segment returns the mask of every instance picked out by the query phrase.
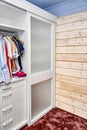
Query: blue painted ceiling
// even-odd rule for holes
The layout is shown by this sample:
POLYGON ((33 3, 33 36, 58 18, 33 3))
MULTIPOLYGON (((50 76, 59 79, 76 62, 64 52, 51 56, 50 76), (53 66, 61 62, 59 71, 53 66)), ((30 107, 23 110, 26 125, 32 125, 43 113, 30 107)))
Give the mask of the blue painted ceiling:
POLYGON ((62 0, 28 0, 26 1, 30 2, 35 5, 43 9, 47 8, 54 5, 62 0))
POLYGON ((57 16, 58 17, 59 17, 71 14, 82 11, 86 10, 87 12, 87 0, 25 0, 30 2, 31 2, 31 3, 36 5, 37 6, 38 6, 43 9, 49 12, 49 13, 53 13, 52 14, 57 16))

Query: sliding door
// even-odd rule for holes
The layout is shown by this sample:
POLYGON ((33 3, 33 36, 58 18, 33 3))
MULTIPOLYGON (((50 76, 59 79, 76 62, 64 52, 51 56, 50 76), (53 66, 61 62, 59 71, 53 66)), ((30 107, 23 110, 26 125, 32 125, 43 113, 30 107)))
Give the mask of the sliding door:
POLYGON ((32 16, 31 19, 31 109, 31 121, 37 120, 39 118, 45 113, 53 107, 53 77, 54 73, 53 60, 53 41, 53 27, 52 23, 45 20, 41 19, 37 17, 32 16))

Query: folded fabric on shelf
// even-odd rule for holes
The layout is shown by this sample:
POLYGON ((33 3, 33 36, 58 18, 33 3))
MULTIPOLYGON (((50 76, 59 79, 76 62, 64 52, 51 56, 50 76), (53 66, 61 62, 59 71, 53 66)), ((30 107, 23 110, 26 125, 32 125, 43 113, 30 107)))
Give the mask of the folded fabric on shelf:
POLYGON ((19 77, 26 77, 26 73, 22 71, 19 72, 15 73, 14 72, 13 77, 21 78, 19 77))

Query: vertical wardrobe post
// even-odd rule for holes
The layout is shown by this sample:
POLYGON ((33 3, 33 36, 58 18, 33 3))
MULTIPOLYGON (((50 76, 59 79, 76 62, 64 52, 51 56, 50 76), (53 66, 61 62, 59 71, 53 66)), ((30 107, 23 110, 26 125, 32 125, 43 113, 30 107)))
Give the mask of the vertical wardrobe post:
POLYGON ((53 70, 53 74, 52 83, 51 96, 51 104, 54 108, 55 106, 55 25, 56 24, 52 23, 51 32, 51 70, 53 70))
POLYGON ((28 127, 30 125, 31 115, 31 14, 28 12, 26 13, 27 17, 27 53, 26 51, 27 55, 27 59, 26 63, 27 61, 27 67, 26 65, 27 69, 27 115, 28 123, 28 127))

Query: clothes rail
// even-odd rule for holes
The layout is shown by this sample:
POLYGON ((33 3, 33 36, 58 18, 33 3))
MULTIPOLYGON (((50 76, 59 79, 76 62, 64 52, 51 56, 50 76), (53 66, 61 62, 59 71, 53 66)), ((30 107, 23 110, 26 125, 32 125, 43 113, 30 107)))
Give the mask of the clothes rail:
POLYGON ((18 32, 14 32, 2 31, 0 29, 0 35, 4 35, 13 36, 18 36, 20 34, 18 32))

